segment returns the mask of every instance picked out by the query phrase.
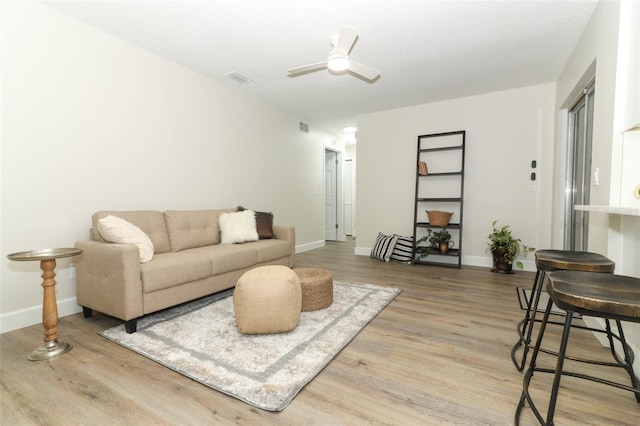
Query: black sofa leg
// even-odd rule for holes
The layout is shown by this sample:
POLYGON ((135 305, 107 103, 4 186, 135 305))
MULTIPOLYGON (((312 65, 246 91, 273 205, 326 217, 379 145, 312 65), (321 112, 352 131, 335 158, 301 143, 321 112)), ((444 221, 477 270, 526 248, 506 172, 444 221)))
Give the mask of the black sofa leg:
POLYGON ((129 334, 135 333, 137 330, 137 318, 130 320, 124 322, 126 332, 129 334))
POLYGON ((93 313, 93 311, 91 308, 85 307, 83 305, 82 309, 83 309, 84 318, 91 318, 93 313))

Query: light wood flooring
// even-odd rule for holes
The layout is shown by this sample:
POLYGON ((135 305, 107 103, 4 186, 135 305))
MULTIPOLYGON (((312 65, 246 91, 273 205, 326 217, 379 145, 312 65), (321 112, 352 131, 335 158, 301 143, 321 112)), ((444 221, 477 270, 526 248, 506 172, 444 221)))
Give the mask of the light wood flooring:
MULTIPOLYGON (((322 372, 304 388, 282 413, 266 412, 204 386, 99 336, 97 332, 118 324, 117 320, 98 313, 88 320, 78 314, 61 318, 58 324, 60 339, 73 343, 74 349, 60 358, 44 362, 29 362, 25 356, 41 343, 42 327, 38 325, 1 334, 0 421, 2 425, 42 424, 51 425, 163 425, 241 424, 250 425, 511 425, 521 390, 523 378, 510 361, 510 350, 516 338, 515 324, 523 315, 516 298, 516 286, 531 287, 533 273, 519 271, 509 276, 493 274, 486 268, 464 267, 460 270, 392 262, 388 264, 353 254, 354 242, 329 242, 326 247, 297 255, 297 267, 322 267, 332 271, 336 280, 364 282, 401 288, 403 292, 367 326, 322 372)), ((640 425, 640 406, 629 392, 571 378, 563 378, 555 417, 557 425, 640 425)), ((572 352, 608 359, 609 355, 589 332, 575 331, 569 347, 572 352)), ((534 376, 533 394, 544 408, 551 377, 540 373, 534 376)), ((628 379, 621 370, 606 369, 603 376, 628 383, 628 379)), ((523 425, 537 424, 529 409, 525 408, 521 421, 523 425)), ((547 356, 538 363, 552 365, 553 357, 547 356)), ((597 368, 581 365, 577 369, 594 372, 597 368)), ((550 336, 557 336, 556 327, 552 327, 550 336)))

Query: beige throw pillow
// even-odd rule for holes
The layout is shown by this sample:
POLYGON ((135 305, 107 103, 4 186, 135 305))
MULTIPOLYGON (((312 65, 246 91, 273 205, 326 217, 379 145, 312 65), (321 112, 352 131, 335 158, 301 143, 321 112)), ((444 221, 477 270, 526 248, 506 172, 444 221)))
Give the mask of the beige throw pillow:
POLYGON ((109 242, 118 243, 134 244, 138 246, 140 253, 140 262, 145 263, 153 259, 154 247, 152 242, 148 235, 144 233, 141 229, 129 222, 115 216, 110 215, 103 218, 98 221, 98 230, 104 239, 109 242))

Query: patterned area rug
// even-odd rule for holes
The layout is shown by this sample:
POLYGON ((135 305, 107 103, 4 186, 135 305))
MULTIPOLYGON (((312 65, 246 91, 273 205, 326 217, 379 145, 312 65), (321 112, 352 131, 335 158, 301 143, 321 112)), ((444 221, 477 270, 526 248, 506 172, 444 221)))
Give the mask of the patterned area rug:
POLYGON ((150 315, 139 320, 137 333, 126 334, 123 324, 98 334, 201 383, 264 410, 281 411, 288 405, 299 391, 309 382, 374 318, 400 293, 400 289, 335 281, 334 286, 334 302, 329 308, 312 312, 302 312, 298 326, 291 333, 252 336, 240 334, 235 326, 231 290, 150 315))

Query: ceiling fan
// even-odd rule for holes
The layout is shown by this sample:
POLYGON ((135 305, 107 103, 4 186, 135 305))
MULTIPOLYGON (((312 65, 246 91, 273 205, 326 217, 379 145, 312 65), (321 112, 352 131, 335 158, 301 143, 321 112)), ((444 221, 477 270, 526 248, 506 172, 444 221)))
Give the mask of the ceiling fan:
POLYGON ((331 73, 338 74, 342 74, 350 72, 370 82, 372 82, 380 76, 380 72, 376 69, 353 61, 349 58, 349 54, 358 36, 358 32, 355 28, 347 26, 342 26, 338 35, 333 38, 331 43, 333 48, 330 53, 327 61, 307 65, 287 70, 288 76, 293 77, 305 74, 327 68, 331 73))

